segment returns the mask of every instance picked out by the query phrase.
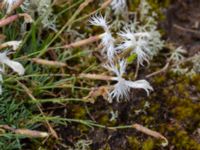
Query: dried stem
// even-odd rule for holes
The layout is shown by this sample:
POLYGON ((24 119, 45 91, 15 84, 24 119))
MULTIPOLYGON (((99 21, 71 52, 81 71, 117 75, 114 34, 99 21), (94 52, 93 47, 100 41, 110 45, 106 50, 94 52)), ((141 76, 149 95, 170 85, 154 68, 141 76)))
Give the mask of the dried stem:
POLYGON ((170 62, 166 63, 166 65, 161 69, 157 71, 150 74, 146 75, 146 78, 149 78, 156 75, 160 74, 164 72, 168 69, 170 63, 168 63, 170 62))
POLYGON ((101 35, 97 35, 90 37, 86 39, 81 40, 73 43, 64 45, 65 46, 57 47, 50 47, 49 50, 60 48, 63 49, 67 48, 65 49, 70 48, 75 48, 89 44, 97 41, 100 40, 103 34, 99 34, 101 35))
POLYGON ((0 27, 6 26, 7 25, 13 22, 21 17, 23 17, 26 22, 32 22, 33 21, 31 17, 31 16, 26 13, 20 13, 22 14, 18 14, 10 16, 6 18, 1 19, 0 22, 0 27))
POLYGON ((192 29, 185 28, 176 24, 175 24, 172 26, 180 30, 187 32, 194 33, 195 34, 199 34, 200 36, 200 31, 196 30, 192 30, 192 29))
POLYGON ((75 20, 74 21, 73 23, 78 22, 91 16, 92 15, 96 14, 97 12, 102 10, 108 7, 109 5, 112 1, 113 0, 108 0, 104 2, 101 6, 101 7, 90 13, 82 17, 75 20))
POLYGON ((16 129, 11 127, 7 125, 0 125, 0 128, 14 132, 16 134, 24 135, 32 138, 45 138, 49 136, 50 135, 46 132, 42 132, 34 130, 24 129, 16 129))
POLYGON ((111 81, 112 79, 112 81, 116 80, 115 77, 108 76, 104 75, 92 74, 85 74, 83 73, 78 76, 81 78, 86 78, 90 79, 99 80, 111 81))
POLYGON ((0 27, 2 27, 11 23, 16 20, 20 17, 17 13, 16 15, 13 15, 11 16, 0 20, 0 27))
POLYGON ((67 67, 67 64, 62 62, 54 61, 46 60, 44 59, 34 58, 30 60, 38 64, 50 66, 55 67, 67 67))

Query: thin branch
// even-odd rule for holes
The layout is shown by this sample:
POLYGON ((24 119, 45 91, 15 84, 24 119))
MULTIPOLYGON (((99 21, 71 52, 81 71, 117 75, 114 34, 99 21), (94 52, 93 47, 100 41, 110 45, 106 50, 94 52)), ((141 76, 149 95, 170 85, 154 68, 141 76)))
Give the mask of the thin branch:
POLYGON ((200 31, 196 30, 194 30, 182 27, 182 26, 175 24, 172 26, 178 29, 186 32, 190 32, 195 34, 199 34, 200 36, 200 31))
POLYGON ((89 44, 97 41, 100 40, 103 34, 98 35, 92 36, 86 39, 81 40, 73 43, 67 44, 63 46, 57 47, 51 47, 47 50, 58 49, 56 48, 64 49, 71 48, 75 48, 89 44))
POLYGON ((146 75, 146 78, 149 78, 156 75, 160 74, 164 72, 168 69, 169 65, 169 61, 167 64, 166 62, 166 65, 161 69, 157 71, 150 74, 146 75))

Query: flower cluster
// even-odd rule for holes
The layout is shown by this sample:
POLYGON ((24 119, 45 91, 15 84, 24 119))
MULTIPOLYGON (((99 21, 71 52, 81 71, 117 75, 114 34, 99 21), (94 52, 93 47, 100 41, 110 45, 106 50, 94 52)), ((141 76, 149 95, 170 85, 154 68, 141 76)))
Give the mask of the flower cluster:
POLYGON ((148 48, 148 42, 147 42, 150 37, 151 39, 150 33, 146 32, 134 32, 129 29, 124 29, 126 30, 120 33, 119 34, 123 40, 123 43, 118 46, 118 49, 127 50, 127 49, 131 49, 131 53, 135 53, 137 56, 137 60, 140 65, 143 65, 144 60, 145 61, 149 63, 149 54, 150 52, 148 48))
POLYGON ((116 46, 115 46, 117 40, 112 36, 111 31, 111 26, 109 26, 105 18, 101 15, 96 15, 91 18, 89 22, 93 25, 98 26, 103 28, 104 32, 101 36, 101 43, 103 47, 102 55, 103 54, 107 58, 108 62, 108 63, 103 66, 108 70, 112 72, 116 75, 116 77, 112 77, 112 80, 114 80, 118 82, 113 86, 114 88, 110 91, 109 96, 109 100, 111 103, 114 98, 118 101, 120 101, 120 99, 129 99, 129 93, 131 88, 144 89, 147 93, 149 96, 149 92, 153 90, 151 86, 148 81, 144 80, 130 81, 123 78, 123 74, 125 73, 126 67, 127 64, 125 59, 117 60, 117 64, 116 61, 119 57, 118 56, 119 53, 122 53, 128 50, 131 50, 130 54, 134 53, 135 54, 137 55, 137 63, 143 66, 143 62, 145 61, 149 64, 149 60, 156 54, 152 50, 152 48, 159 49, 157 45, 155 44, 154 43, 153 39, 155 35, 155 31, 152 29, 150 29, 150 32, 147 32, 145 28, 141 28, 133 30, 127 26, 124 30, 117 33, 122 40, 123 41, 116 46))
POLYGON ((140 89, 144 89, 147 93, 148 96, 149 94, 149 92, 153 90, 153 89, 149 83, 145 80, 130 81, 123 78, 123 74, 125 73, 126 68, 126 64, 125 60, 121 60, 120 62, 119 60, 119 68, 115 65, 112 63, 105 65, 105 68, 112 72, 117 76, 113 78, 112 79, 118 82, 114 85, 114 89, 110 92, 109 97, 109 101, 112 102, 112 99, 116 98, 116 99, 119 103, 120 99, 129 99, 129 93, 131 88, 140 89))

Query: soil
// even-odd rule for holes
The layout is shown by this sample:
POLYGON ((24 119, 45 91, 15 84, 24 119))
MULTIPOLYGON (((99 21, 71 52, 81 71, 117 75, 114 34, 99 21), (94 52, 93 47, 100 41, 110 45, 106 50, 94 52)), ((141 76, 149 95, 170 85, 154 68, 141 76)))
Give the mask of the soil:
POLYGON ((167 40, 168 41, 177 45, 177 46, 181 46, 185 48, 187 51, 189 56, 191 56, 195 54, 200 51, 200 42, 199 44, 200 36, 200 1, 198 0, 179 0, 176 2, 168 8, 167 13, 167 20, 165 24, 164 28, 166 32, 167 40))

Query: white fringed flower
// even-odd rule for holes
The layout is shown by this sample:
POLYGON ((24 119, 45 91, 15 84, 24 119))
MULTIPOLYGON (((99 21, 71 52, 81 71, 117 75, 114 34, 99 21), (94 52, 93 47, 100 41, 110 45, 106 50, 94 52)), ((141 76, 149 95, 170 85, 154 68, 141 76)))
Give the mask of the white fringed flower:
POLYGON ((124 42, 123 43, 119 45, 117 49, 127 50, 128 49, 132 49, 132 53, 136 53, 137 55, 137 60, 140 65, 143 65, 143 63, 145 60, 148 64, 149 62, 149 52, 150 54, 148 47, 148 41, 150 37, 150 34, 147 32, 139 32, 137 33, 133 32, 129 29, 126 29, 122 32, 118 34, 122 37, 122 38, 124 42))
POLYGON ((105 31, 109 30, 109 27, 106 21, 105 17, 104 17, 100 14, 101 15, 96 15, 92 17, 89 21, 92 25, 97 26, 98 26, 102 27, 105 31))
POLYGON ((116 15, 123 14, 126 12, 126 6, 127 8, 126 0, 112 0, 111 5, 112 10, 114 10, 114 12, 116 15))
POLYGON ((115 46, 114 45, 115 39, 113 38, 109 28, 110 28, 107 23, 105 18, 101 15, 100 15, 93 16, 89 21, 92 25, 99 26, 103 28, 105 33, 101 34, 101 39, 102 39, 101 43, 103 46, 102 54, 105 54, 106 53, 107 58, 109 61, 113 61, 112 60, 116 52, 115 46))
MULTIPOLYGON (((108 65, 105 65, 105 69, 106 68, 110 71, 111 71, 116 74, 116 77, 114 77, 111 79, 116 81, 118 82, 114 85, 114 89, 110 92, 109 96, 111 100, 115 97, 118 102, 120 101, 118 100, 125 98, 125 99, 129 99, 129 93, 131 88, 142 89, 144 89, 147 93, 147 95, 149 95, 149 91, 152 91, 153 89, 150 84, 146 80, 142 80, 132 81, 126 80, 122 77, 125 72, 126 67, 126 63, 123 59, 122 61, 119 61, 119 68, 112 63, 108 65)), ((111 102, 113 101, 109 101, 111 102)))
MULTIPOLYGON (((5 64, 9 66, 12 70, 16 72, 20 75, 23 75, 25 71, 24 67, 18 62, 12 60, 7 57, 8 52, 2 52, 4 53, 0 53, 0 63, 4 65, 5 64)), ((1 70, 3 71, 2 67, 1 70)))
POLYGON ((3 4, 6 5, 7 11, 8 14, 11 10, 13 6, 17 1, 18 0, 3 0, 3 4))

